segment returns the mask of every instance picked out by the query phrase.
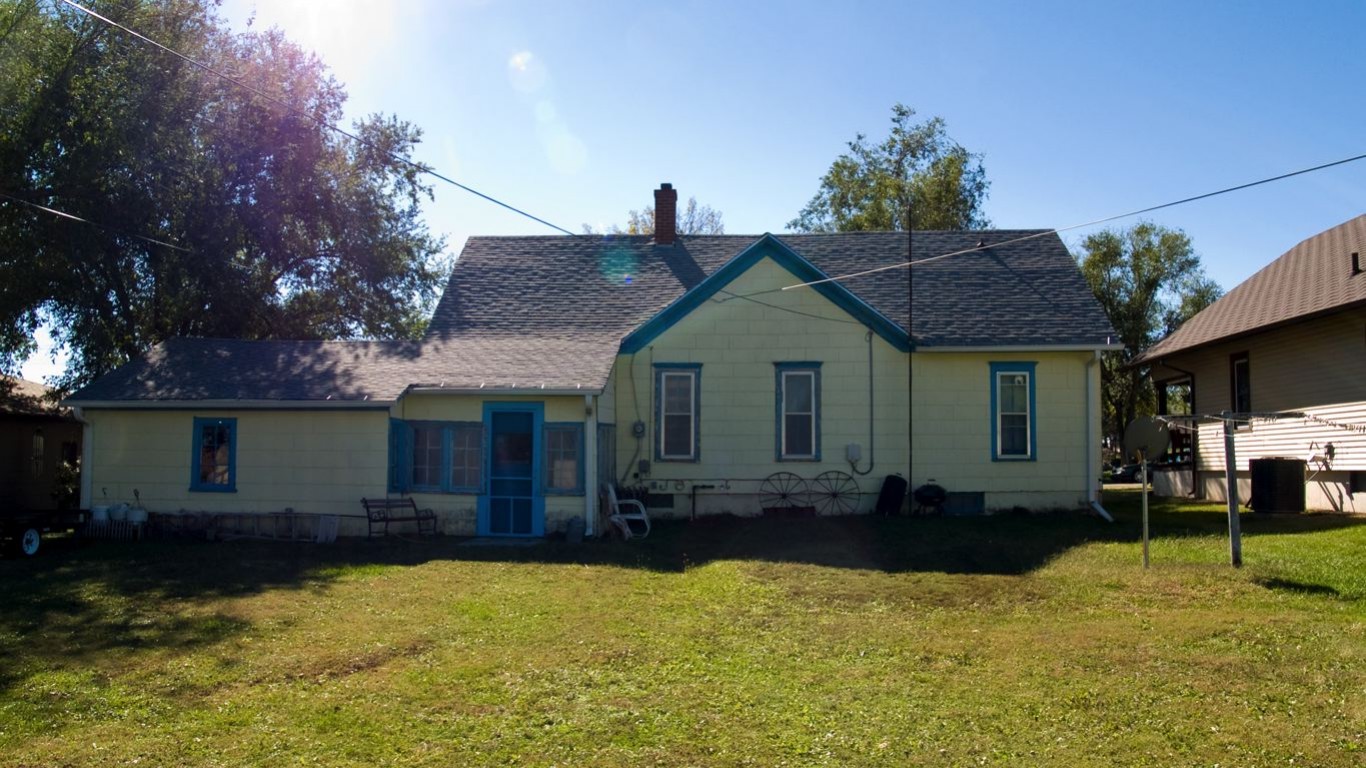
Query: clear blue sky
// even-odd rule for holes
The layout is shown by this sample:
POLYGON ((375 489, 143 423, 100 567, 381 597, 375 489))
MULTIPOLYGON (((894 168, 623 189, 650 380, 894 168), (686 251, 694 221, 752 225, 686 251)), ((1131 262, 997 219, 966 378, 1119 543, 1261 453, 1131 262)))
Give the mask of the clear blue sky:
MULTIPOLYGON (((624 221, 627 210, 652 204, 651 190, 663 181, 723 212, 727 233, 781 232, 817 188, 818 179, 855 133, 884 136, 896 101, 947 120, 952 137, 983 157, 992 185, 986 211, 997 227, 1062 227, 1366 151, 1366 55, 1361 46, 1366 4, 1359 2, 1268 3, 859 2, 493 2, 438 0, 226 0, 223 13, 234 27, 276 25, 324 58, 349 89, 349 113, 392 112, 426 130, 419 158, 461 181, 572 230, 624 221)), ((1302 239, 1366 211, 1366 161, 1154 214, 1150 219, 1189 233, 1209 272, 1227 290, 1302 239)), ((550 230, 439 183, 427 220, 456 253, 467 235, 552 234, 550 230)), ((43 375, 46 361, 34 358, 24 372, 43 375)))

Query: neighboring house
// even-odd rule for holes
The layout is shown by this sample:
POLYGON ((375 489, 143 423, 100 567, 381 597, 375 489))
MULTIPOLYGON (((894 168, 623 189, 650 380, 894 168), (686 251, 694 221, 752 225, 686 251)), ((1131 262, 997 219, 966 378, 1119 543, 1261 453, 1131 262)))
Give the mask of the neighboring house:
MULTIPOLYGON (((1361 259, 1366 249, 1366 216, 1360 216, 1301 242, 1139 356, 1134 363, 1150 365, 1162 412, 1206 414, 1295 412, 1308 414, 1308 418, 1255 419, 1235 429, 1235 451, 1241 500, 1250 499, 1249 460, 1266 457, 1308 459, 1306 501, 1310 509, 1365 512, 1366 506, 1366 416, 1366 280, 1361 259)), ((1176 494, 1226 500, 1223 423, 1204 421, 1191 438, 1179 437, 1190 462, 1172 478, 1176 494)))
MULTIPOLYGON (((786 286, 907 261, 906 233, 681 237, 663 227, 654 236, 472 237, 465 246, 423 340, 415 342, 328 342, 173 339, 88 386, 69 400, 86 422, 90 458, 84 499, 131 500, 135 488, 149 510, 360 512, 360 498, 405 493, 438 512, 446 532, 537 537, 581 516, 598 528, 598 486, 606 481, 639 489, 654 515, 755 514, 772 505, 816 506, 826 512, 869 511, 886 474, 909 475, 913 485, 934 477, 954 491, 988 492, 987 506, 1078 506, 1087 496, 1100 425, 1088 426, 1082 397, 1097 375, 1089 363, 1108 327, 1056 235, 967 257, 960 266, 926 270, 926 281, 950 280, 927 305, 926 354, 912 353, 910 270, 900 269, 794 290, 786 286), (939 439, 943 420, 918 410, 938 389, 954 393, 946 414, 957 424, 952 443, 939 439), (782 499, 793 474, 809 489, 833 487, 839 498, 801 493, 782 499), (1075 327, 1082 304, 1086 336, 1084 345, 1075 327)), ((1015 233, 924 233, 935 248, 1010 238, 1015 233)), ((659 222, 672 222, 677 193, 666 184, 655 192, 659 222)), ((920 286, 916 286, 916 333, 922 333, 920 286)))
MULTIPOLYGON (((50 390, 42 384, 5 376, 0 383, 0 504, 27 509, 47 509, 57 507, 65 498, 61 485, 73 480, 80 453, 81 426, 66 409, 59 408, 50 398, 50 390)), ((74 504, 77 499, 69 498, 66 502, 74 504)))

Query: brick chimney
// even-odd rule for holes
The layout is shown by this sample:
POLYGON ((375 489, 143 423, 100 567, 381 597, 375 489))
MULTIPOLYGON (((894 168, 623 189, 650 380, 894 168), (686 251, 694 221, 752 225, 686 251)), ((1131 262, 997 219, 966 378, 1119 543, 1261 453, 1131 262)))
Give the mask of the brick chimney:
POLYGON ((670 183, 662 183, 659 189, 654 191, 655 209, 655 241, 657 245, 672 245, 676 239, 677 214, 676 210, 678 195, 670 183))

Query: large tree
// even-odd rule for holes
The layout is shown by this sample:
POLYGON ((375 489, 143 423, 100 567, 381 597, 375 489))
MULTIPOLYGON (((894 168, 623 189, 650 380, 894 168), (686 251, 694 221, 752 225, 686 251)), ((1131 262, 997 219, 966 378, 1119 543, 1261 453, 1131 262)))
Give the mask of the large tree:
POLYGON ((990 225, 982 210, 989 186, 980 155, 970 152, 949 137, 945 121, 938 116, 916 123, 914 109, 901 104, 893 106, 892 129, 887 139, 871 144, 863 133, 848 144, 849 151, 839 156, 822 178, 818 192, 787 227, 801 232, 835 232, 873 230, 905 230, 913 224, 915 229, 962 230, 984 228, 990 225))
POLYGON ((347 140, 314 121, 341 122, 345 93, 321 62, 276 31, 233 33, 218 16, 214 0, 96 3, 101 13, 258 88, 315 119, 303 117, 63 5, 26 0, 0 0, 0 193, 92 220, 99 227, 75 222, 0 198, 0 368, 12 370, 33 350, 33 331, 45 323, 72 352, 65 384, 86 382, 168 337, 186 335, 243 338, 393 338, 419 335, 442 275, 441 241, 429 233, 420 216, 420 203, 432 194, 418 167, 395 159, 408 157, 422 133, 409 123, 376 114, 348 126, 365 141, 347 140))
POLYGON ((1124 350, 1106 353, 1102 360, 1102 401, 1106 434, 1117 439, 1133 418, 1154 413, 1155 391, 1145 366, 1129 367, 1129 363, 1142 351, 1221 296, 1220 286, 1207 277, 1186 233, 1144 221, 1127 229, 1106 229, 1086 237, 1075 255, 1090 286, 1124 345, 1124 350))
MULTIPOLYGON (((695 197, 690 197, 683 209, 676 212, 676 232, 681 235, 717 235, 724 234, 724 226, 721 213, 709 206, 698 204, 695 197)), ((646 206, 643 210, 629 210, 626 226, 612 225, 608 230, 608 234, 651 235, 655 230, 655 210, 653 206, 646 206)), ((583 234, 599 234, 590 224, 583 224, 583 234)))

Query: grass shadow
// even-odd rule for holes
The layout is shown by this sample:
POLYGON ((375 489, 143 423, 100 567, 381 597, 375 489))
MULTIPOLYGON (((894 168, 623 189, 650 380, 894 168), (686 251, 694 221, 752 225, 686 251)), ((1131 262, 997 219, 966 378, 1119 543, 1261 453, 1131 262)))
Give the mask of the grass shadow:
POLYGON ((1272 577, 1258 580, 1258 584, 1268 589, 1310 595, 1326 596, 1335 598, 1341 596, 1340 591, 1332 586, 1305 582, 1291 579, 1272 577))
MULTIPOLYGON (((243 541, 231 542, 155 541, 58 546, 34 560, 0 559, 0 590, 9 597, 0 616, 0 659, 19 653, 51 664, 93 653, 149 647, 192 647, 219 642, 250 631, 249 623, 216 611, 216 601, 273 590, 321 586, 358 567, 415 565, 440 560, 602 565, 674 573, 716 561, 741 560, 899 573, 928 572, 975 575, 1016 575, 1029 573, 1071 549, 1092 542, 1137 542, 1141 532, 1139 491, 1107 492, 1106 505, 1117 519, 1113 524, 1081 512, 970 517, 701 518, 695 521, 658 520, 648 539, 626 542, 595 540, 576 545, 550 540, 527 547, 470 547, 461 538, 345 540, 329 545, 243 541)), ((1157 500, 1150 507, 1151 530, 1155 539, 1218 535, 1226 531, 1227 517, 1213 505, 1157 500)), ((1328 515, 1242 515, 1246 535, 1309 533, 1365 525, 1366 518, 1328 515)), ((1267 588, 1317 594, 1337 593, 1332 587, 1280 578, 1263 582, 1267 588)), ((0 690, 13 685, 20 675, 8 664, 0 668, 0 690)))

